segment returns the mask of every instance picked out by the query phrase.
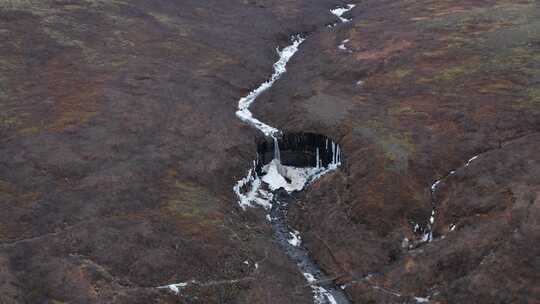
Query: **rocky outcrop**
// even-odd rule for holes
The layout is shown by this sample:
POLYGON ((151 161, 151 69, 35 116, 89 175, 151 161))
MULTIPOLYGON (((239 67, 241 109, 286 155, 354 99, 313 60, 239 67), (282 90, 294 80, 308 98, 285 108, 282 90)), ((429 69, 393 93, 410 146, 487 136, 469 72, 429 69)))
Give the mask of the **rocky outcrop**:
MULTIPOLYGON (((286 166, 305 167, 327 167, 330 163, 335 163, 339 161, 343 162, 343 158, 339 151, 339 144, 335 143, 332 139, 320 134, 308 133, 300 132, 302 133, 286 133, 282 134, 277 138, 278 146, 280 153, 281 163, 286 166)), ((259 137, 257 140, 257 148, 258 170, 263 166, 267 164, 274 158, 275 144, 275 140, 271 138, 259 137)))

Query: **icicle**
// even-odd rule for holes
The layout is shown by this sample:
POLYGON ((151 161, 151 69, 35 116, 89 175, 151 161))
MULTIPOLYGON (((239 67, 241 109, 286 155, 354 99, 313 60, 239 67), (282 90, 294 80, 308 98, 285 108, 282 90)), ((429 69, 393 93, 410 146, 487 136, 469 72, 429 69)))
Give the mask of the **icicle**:
POLYGON ((319 149, 317 146, 316 151, 316 168, 319 169, 320 167, 320 160, 319 153, 319 149))
POLYGON ((275 159, 279 162, 277 163, 281 163, 280 152, 278 141, 277 137, 273 136, 274 142, 274 159, 275 159))
POLYGON ((335 154, 336 150, 336 147, 334 142, 332 140, 332 164, 336 164, 336 152, 335 154))

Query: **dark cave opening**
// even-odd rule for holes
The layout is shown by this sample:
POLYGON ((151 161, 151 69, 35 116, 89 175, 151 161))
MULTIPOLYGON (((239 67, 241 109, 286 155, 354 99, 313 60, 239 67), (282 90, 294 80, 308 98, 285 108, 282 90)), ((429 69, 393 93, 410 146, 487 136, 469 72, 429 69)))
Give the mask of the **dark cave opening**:
MULTIPOLYGON (((326 167, 332 164, 336 164, 342 161, 341 150, 339 146, 333 139, 321 134, 306 132, 288 132, 280 135, 277 139, 281 164, 286 166, 303 167, 316 167, 318 161, 320 167, 326 167)), ((273 138, 263 137, 259 137, 256 141, 258 154, 256 171, 260 174, 262 167, 274 159, 275 154, 274 150, 275 142, 273 138)))

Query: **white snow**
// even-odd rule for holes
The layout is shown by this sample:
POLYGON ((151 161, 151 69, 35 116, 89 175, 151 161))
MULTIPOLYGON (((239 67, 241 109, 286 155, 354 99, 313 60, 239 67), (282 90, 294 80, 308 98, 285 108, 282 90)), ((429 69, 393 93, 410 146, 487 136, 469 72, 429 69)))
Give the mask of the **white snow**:
MULTIPOLYGON (((279 55, 279 60, 273 65, 274 71, 269 79, 247 95, 239 100, 236 115, 242 120, 255 127, 267 136, 273 137, 277 148, 278 142, 276 136, 279 132, 279 130, 264 123, 255 118, 249 110, 249 108, 259 95, 270 88, 286 71, 286 65, 290 59, 298 50, 299 46, 305 39, 298 36, 292 38, 292 44, 281 50, 277 50, 279 55)), ((273 195, 261 188, 262 182, 255 172, 255 163, 252 169, 249 170, 247 176, 238 181, 233 188, 239 199, 239 204, 243 209, 255 205, 260 205, 267 209, 271 208, 273 195)), ((289 191, 300 190, 304 187, 308 180, 306 170, 288 170, 287 176, 293 183, 289 184, 282 176, 282 174, 276 175, 282 169, 278 165, 273 168, 269 168, 270 171, 265 181, 271 186, 270 189, 275 190, 282 187, 289 191)), ((275 151, 275 158, 279 161, 279 147, 275 151)))
POLYGON ((437 180, 436 182, 432 184, 431 189, 432 192, 436 192, 435 191, 440 183, 441 183, 441 180, 437 180))
POLYGON ((173 284, 157 287, 159 289, 168 289, 172 292, 177 295, 180 293, 181 289, 185 288, 189 283, 190 282, 183 282, 179 283, 173 284))
POLYGON ((339 18, 341 22, 346 23, 350 21, 351 20, 343 17, 341 16, 355 7, 355 5, 353 4, 349 4, 345 7, 339 7, 331 10, 330 12, 339 18))
MULTIPOLYGON (((302 190, 307 185, 329 172, 336 169, 341 163, 340 147, 332 141, 332 162, 323 168, 318 149, 316 151, 316 162, 315 167, 302 168, 282 165, 280 159, 280 153, 278 137, 280 133, 279 130, 260 121, 254 117, 249 108, 259 95, 270 88, 286 71, 286 65, 290 59, 298 50, 299 45, 305 40, 298 36, 292 38, 292 44, 282 50, 278 50, 279 60, 273 65, 274 71, 269 79, 247 95, 239 100, 236 115, 243 121, 255 127, 268 137, 272 137, 274 141, 274 159, 262 168, 261 177, 256 172, 258 159, 248 171, 246 176, 238 181, 233 188, 239 200, 239 204, 243 209, 259 205, 267 209, 271 209, 274 198, 272 191, 282 188, 289 192, 302 190)), ((323 287, 315 285, 317 281, 311 273, 304 273, 304 277, 309 282, 314 294, 314 300, 316 304, 338 304, 331 293, 323 287)), ((299 246, 301 242, 300 233, 291 228, 289 243, 293 246, 299 246)), ((355 6, 349 4, 346 8, 339 8, 331 11, 344 23, 350 20, 340 17, 355 6)), ((165 287, 179 294, 181 288, 186 287, 187 283, 180 283, 185 285, 173 284, 165 287)), ((268 213, 266 219, 272 222, 272 218, 268 213)), ((328 138, 325 148, 328 152, 328 138)), ((255 263, 255 270, 259 265, 255 263)), ((249 266, 248 261, 243 262, 249 266)))
POLYGON ((304 276, 308 282, 308 283, 312 284, 317 282, 317 281, 313 275, 309 273, 303 273, 304 276))
MULTIPOLYGON (((429 219, 429 222, 427 226, 427 232, 425 232, 422 236, 420 240, 420 242, 431 242, 433 239, 433 233, 432 228, 434 224, 435 220, 435 216, 436 214, 434 209, 432 209, 431 215, 429 219)), ((415 224, 414 228, 414 232, 415 232, 420 228, 418 224, 415 224)), ((403 246, 403 241, 402 244, 403 246)))
POLYGON ((479 157, 479 155, 476 155, 474 156, 468 160, 464 166, 464 167, 468 167, 471 163, 473 161, 479 157))
POLYGON ((273 194, 261 189, 261 179, 257 175, 253 169, 249 169, 247 176, 237 182, 233 189, 239 199, 239 205, 244 209, 247 207, 253 207, 254 204, 262 206, 266 209, 270 209, 272 206, 271 202, 273 197, 273 194), (243 192, 242 189, 247 186, 249 189, 247 192, 243 192))
POLYGON ((423 235, 421 241, 424 242, 431 242, 432 240, 432 233, 431 229, 423 235))
POLYGON ((321 170, 320 169, 314 168, 302 168, 282 165, 275 159, 268 164, 264 166, 262 170, 265 174, 261 180, 268 184, 270 190, 274 191, 280 188, 284 189, 288 192, 298 191, 302 190, 309 180, 309 177, 321 170), (288 178, 291 182, 287 181, 288 178))
POLYGON ((311 287, 314 293, 314 303, 317 304, 337 304, 337 302, 334 297, 329 291, 322 287, 312 285, 311 287))
POLYGON ((278 189, 282 188, 288 192, 300 191, 312 182, 318 179, 325 174, 337 169, 341 162, 340 149, 338 145, 332 142, 332 147, 334 152, 333 161, 326 167, 303 167, 283 166, 276 158, 262 168, 263 175, 260 178, 255 171, 255 167, 249 170, 247 176, 237 182, 233 189, 239 199, 239 204, 243 209, 257 205, 261 206, 268 210, 272 207, 273 194, 263 188, 263 183, 267 185, 270 191, 274 191, 278 189))
POLYGON ((322 287, 316 285, 317 281, 317 280, 312 274, 308 273, 303 273, 303 274, 307 281, 310 285, 314 294, 314 303, 317 304, 324 304, 328 303, 333 304, 337 304, 337 302, 334 297, 329 291, 322 287))
MULTIPOLYGON (((434 224, 435 220, 435 211, 433 208, 429 221, 429 226, 428 224, 429 231, 425 233, 422 237, 421 241, 424 242, 431 242, 433 238, 433 234, 432 233, 431 228, 434 224)), ((451 170, 448 175, 443 178, 443 179, 437 180, 431 185, 431 192, 434 193, 437 189, 442 181, 444 179, 445 179, 449 176, 456 174, 457 170, 460 170, 458 169, 454 170, 451 170)), ((464 168, 468 167, 471 163, 479 157, 479 155, 476 155, 471 158, 461 167, 459 168, 464 168)), ((455 224, 451 224, 450 227, 450 231, 454 231, 456 227, 455 224)), ((416 225, 413 230, 416 232, 418 228, 416 225)))
POLYGON ((344 39, 346 40, 343 40, 341 44, 337 47, 342 50, 347 50, 347 48, 345 44, 349 42, 349 39, 344 39))
POLYGON ((289 232, 290 236, 289 240, 288 238, 288 243, 292 245, 293 246, 297 247, 301 245, 301 237, 299 231, 292 229, 291 228, 292 232, 289 232))
POLYGON ((253 117, 251 112, 247 108, 245 109, 239 110, 235 113, 241 120, 246 122, 252 125, 268 136, 275 134, 279 132, 279 130, 268 125, 264 123, 253 117))
POLYGON ((279 60, 273 65, 274 71, 269 79, 247 95, 239 100, 238 107, 236 114, 240 119, 252 125, 268 136, 273 136, 279 133, 279 130, 264 123, 253 117, 252 113, 249 110, 249 108, 259 95, 270 88, 286 71, 286 64, 298 50, 299 46, 305 39, 298 36, 293 38, 292 44, 286 47, 280 51, 279 48, 277 51, 279 55, 279 60))
POLYGON ((429 303, 429 298, 419 297, 414 297, 415 301, 418 303, 429 303))

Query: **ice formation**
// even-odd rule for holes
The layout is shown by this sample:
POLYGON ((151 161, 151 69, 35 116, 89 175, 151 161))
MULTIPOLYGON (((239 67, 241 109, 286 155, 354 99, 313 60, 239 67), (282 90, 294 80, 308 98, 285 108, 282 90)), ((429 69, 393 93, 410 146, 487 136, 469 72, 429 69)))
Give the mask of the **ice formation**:
POLYGON ((331 10, 332 15, 333 14, 340 19, 341 22, 345 23, 350 21, 350 19, 344 18, 343 15, 353 9, 356 6, 353 4, 349 4, 345 7, 339 7, 331 10))
MULTIPOLYGON (((478 159, 480 155, 475 155, 466 161, 466 163, 459 168, 450 171, 447 175, 440 179, 435 181, 430 187, 432 198, 432 203, 433 207, 429 221, 426 226, 426 229, 419 242, 431 242, 433 239, 433 232, 432 230, 434 226, 436 218, 436 210, 434 201, 436 192, 441 183, 451 176, 455 175, 458 170, 469 167, 474 160, 478 159)), ((455 224, 450 224, 450 231, 454 231, 455 227, 455 224)), ((418 231, 418 225, 415 225, 414 232, 418 231)), ((410 247, 414 247, 411 244, 410 247)))
POLYGON ((292 57, 298 50, 299 45, 306 39, 297 35, 292 38, 292 44, 281 50, 277 49, 279 57, 278 61, 273 65, 274 71, 271 77, 257 88, 244 97, 239 100, 237 115, 240 119, 250 124, 258 129, 267 136, 276 136, 279 132, 277 129, 266 124, 253 117, 252 113, 248 109, 258 96, 270 88, 286 71, 286 65, 292 57))
MULTIPOLYGON (((286 166, 282 164, 279 146, 279 138, 281 134, 278 129, 264 123, 253 116, 249 108, 259 95, 270 88, 286 71, 286 65, 298 49, 300 44, 306 39, 300 36, 293 36, 290 45, 278 51, 279 59, 273 66, 274 72, 269 79, 247 95, 239 100, 236 115, 243 121, 253 126, 262 132, 265 136, 273 138, 274 146, 274 152, 273 159, 262 167, 260 174, 257 173, 258 157, 253 163, 246 176, 238 181, 233 189, 237 196, 239 204, 243 209, 257 205, 261 206, 268 210, 272 209, 273 204, 279 204, 276 200, 273 192, 282 189, 289 193, 302 190, 312 182, 341 165, 341 148, 333 141, 326 141, 326 151, 331 150, 332 160, 324 166, 320 156, 319 146, 315 149, 316 157, 313 166, 303 167, 286 166)), ((305 277, 314 293, 314 300, 316 304, 338 304, 332 292, 319 285, 314 274, 304 272, 305 277)), ((297 247, 301 246, 301 237, 298 231, 288 228, 289 236, 287 242, 290 246, 297 247)), ((345 7, 333 9, 331 13, 337 16, 341 22, 349 22, 342 15, 351 10, 356 5, 350 4, 345 7)), ((280 220, 267 214, 267 219, 271 222, 280 220)), ((348 43, 348 39, 342 43, 348 43)), ((348 303, 344 300, 340 302, 348 303)))

